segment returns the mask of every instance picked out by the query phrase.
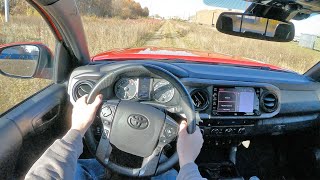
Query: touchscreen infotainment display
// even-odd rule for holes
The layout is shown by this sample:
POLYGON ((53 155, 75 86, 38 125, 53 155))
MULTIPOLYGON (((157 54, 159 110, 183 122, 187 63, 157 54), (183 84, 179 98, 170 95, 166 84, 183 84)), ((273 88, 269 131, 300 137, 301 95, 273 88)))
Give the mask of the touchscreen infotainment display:
POLYGON ((217 108, 217 112, 235 112, 252 113, 254 109, 255 90, 254 88, 250 88, 242 87, 240 88, 218 88, 218 94, 217 92, 218 97, 217 108))

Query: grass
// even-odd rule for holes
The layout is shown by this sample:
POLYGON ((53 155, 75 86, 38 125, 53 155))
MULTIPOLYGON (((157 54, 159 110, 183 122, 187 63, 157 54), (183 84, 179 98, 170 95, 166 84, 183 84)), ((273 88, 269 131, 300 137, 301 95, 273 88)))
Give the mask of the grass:
MULTIPOLYGON (((142 46, 154 32, 158 30, 162 25, 162 21, 149 19, 128 20, 112 19, 104 19, 93 17, 83 17, 84 26, 86 33, 90 54, 91 56, 104 51, 116 48, 126 48, 142 46)), ((0 20, 0 44, 3 44, 15 42, 33 42, 37 41, 46 44, 54 52, 55 40, 52 34, 42 18, 39 16, 11 16, 11 21, 7 24, 0 20)), ((11 78, 0 75, 0 114, 1 114, 18 103, 27 98, 52 83, 52 80, 36 79, 19 79, 11 78)), ((23 64, 19 63, 14 69, 21 71, 22 70, 27 70, 23 64)), ((13 67, 11 66, 11 72, 13 67)))
POLYGON ((90 55, 92 56, 110 49, 123 48, 139 47, 143 46, 150 37, 160 28, 163 23, 162 21, 150 19, 125 20, 115 19, 104 19, 92 17, 83 17, 84 27, 86 33, 89 49, 90 55))
POLYGON ((320 52, 313 50, 300 47, 294 42, 285 43, 256 40, 223 34, 208 26, 192 24, 183 22, 175 22, 176 29, 178 29, 179 33, 183 35, 182 39, 185 43, 188 49, 205 50, 224 54, 228 54, 237 57, 245 57, 251 59, 257 60, 274 65, 300 73, 304 73, 316 63, 320 60, 320 52))
MULTIPOLYGON (((1 114, 12 107, 16 104, 31 96, 36 92, 44 88, 50 84, 52 80, 36 79, 21 79, 11 78, 0 75, 0 114, 1 114)), ((14 75, 28 76, 32 76, 37 64, 32 60, 8 60, 0 59, 0 69, 4 72, 14 75)))
POLYGON ((4 23, 3 20, 4 18, 0 16, 0 44, 3 44, 17 42, 42 42, 42 43, 47 45, 53 52, 54 50, 55 44, 55 40, 53 35, 43 19, 39 16, 11 16, 10 18, 10 22, 8 23, 4 23))
POLYGON ((0 90, 1 88, 0 94, 1 98, 0 99, 0 114, 1 114, 15 105, 20 102, 34 94, 40 90, 48 86, 51 82, 50 80, 36 79, 17 79, 5 77, 0 75, 0 90))

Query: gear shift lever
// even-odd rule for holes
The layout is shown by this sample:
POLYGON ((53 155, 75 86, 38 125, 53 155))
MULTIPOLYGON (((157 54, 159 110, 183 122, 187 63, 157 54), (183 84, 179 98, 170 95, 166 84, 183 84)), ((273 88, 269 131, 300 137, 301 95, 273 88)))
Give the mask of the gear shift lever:
POLYGON ((237 146, 232 146, 234 147, 231 147, 229 156, 229 160, 233 163, 236 164, 236 160, 237 146))

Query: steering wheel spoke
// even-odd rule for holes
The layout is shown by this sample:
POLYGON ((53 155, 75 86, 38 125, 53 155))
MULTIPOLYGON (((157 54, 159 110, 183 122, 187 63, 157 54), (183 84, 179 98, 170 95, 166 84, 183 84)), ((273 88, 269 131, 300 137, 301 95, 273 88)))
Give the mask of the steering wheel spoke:
POLYGON ((177 137, 179 129, 179 125, 170 116, 166 116, 164 125, 161 132, 158 144, 154 151, 153 152, 150 156, 144 158, 143 161, 139 175, 140 176, 146 176, 155 175, 158 166, 163 148, 163 147, 171 142, 177 137))
POLYGON ((140 172, 139 171, 139 176, 143 177, 144 176, 151 176, 155 174, 159 163, 161 154, 163 147, 159 146, 158 146, 149 157, 145 157, 143 160, 140 172))
POLYGON ((96 151, 96 157, 102 162, 106 163, 106 165, 109 161, 109 159, 112 149, 112 147, 110 141, 110 137, 111 129, 114 118, 115 113, 118 105, 120 101, 118 100, 111 100, 113 101, 108 101, 104 102, 101 108, 100 113, 100 118, 102 122, 103 128, 102 134, 96 151))
POLYGON ((107 136, 102 135, 97 148, 96 155, 97 159, 101 160, 99 161, 106 163, 104 164, 108 164, 110 155, 111 155, 112 149, 112 147, 110 143, 109 138, 105 137, 107 136))

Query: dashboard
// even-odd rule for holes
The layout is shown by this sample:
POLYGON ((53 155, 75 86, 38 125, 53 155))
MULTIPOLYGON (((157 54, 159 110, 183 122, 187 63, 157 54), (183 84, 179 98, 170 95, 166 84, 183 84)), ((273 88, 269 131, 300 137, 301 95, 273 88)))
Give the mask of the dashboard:
MULTIPOLYGON (((147 103, 157 104, 167 109, 177 105, 179 101, 179 94, 171 84, 167 81, 163 79, 148 77, 132 77, 126 76, 118 79, 112 86, 102 90, 103 95, 105 100, 110 99, 115 99, 135 101, 147 103)), ((78 99, 84 95, 89 93, 94 86, 98 81, 94 77, 93 79, 89 79, 77 81, 73 87, 71 93, 73 98, 71 102, 75 102, 78 99)))
MULTIPOLYGON (((168 63, 156 61, 141 61, 107 62, 80 67, 73 72, 69 80, 68 91, 72 103, 85 94, 88 94, 94 85, 106 74, 116 68, 134 63, 146 63, 156 65, 173 73, 184 85, 190 94, 197 113, 197 120, 203 134, 206 138, 223 139, 228 139, 228 141, 219 141, 219 143, 233 143, 232 139, 244 139, 248 137, 262 134, 277 135, 291 132, 297 130, 305 129, 319 125, 320 105, 320 84, 304 76, 292 72, 278 71, 272 71, 265 69, 242 67, 223 65, 215 65, 188 63, 168 63)), ((137 74, 135 75, 124 75, 118 78, 112 86, 105 89, 101 92, 106 99, 118 99, 136 101, 153 104, 161 106, 171 113, 179 114, 183 114, 179 106, 180 96, 177 90, 166 80, 156 77, 151 77, 137 74)))

